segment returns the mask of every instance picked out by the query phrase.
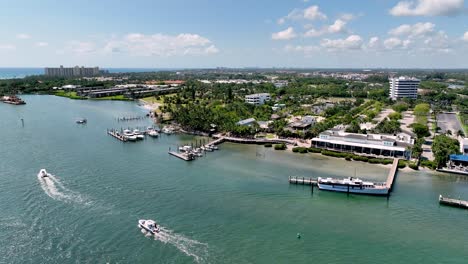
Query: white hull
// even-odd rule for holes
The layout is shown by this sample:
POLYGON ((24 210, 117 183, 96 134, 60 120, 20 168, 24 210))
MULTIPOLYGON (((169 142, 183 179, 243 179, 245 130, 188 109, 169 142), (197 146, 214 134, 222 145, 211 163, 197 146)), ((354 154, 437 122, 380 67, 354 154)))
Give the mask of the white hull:
MULTIPOLYGON (((389 190, 386 188, 369 188, 353 186, 349 186, 349 193, 363 194, 374 195, 387 195, 389 190)), ((318 186, 320 190, 325 190, 329 191, 342 192, 347 193, 348 191, 348 186, 344 185, 337 185, 323 184, 319 183, 318 186)))

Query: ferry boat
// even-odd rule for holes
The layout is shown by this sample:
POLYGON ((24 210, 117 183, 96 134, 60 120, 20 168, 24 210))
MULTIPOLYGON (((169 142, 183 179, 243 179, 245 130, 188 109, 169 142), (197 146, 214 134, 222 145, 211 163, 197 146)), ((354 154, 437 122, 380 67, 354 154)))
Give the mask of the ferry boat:
POLYGON ((149 232, 154 235, 160 232, 160 229, 156 222, 152 220, 139 220, 138 223, 139 228, 143 229, 149 232))
POLYGON ((24 101, 18 97, 14 95, 10 96, 4 96, 0 98, 0 102, 1 101, 8 104, 18 105, 22 105, 26 104, 25 101, 24 101))
POLYGON ((386 195, 390 192, 385 183, 376 183, 364 181, 358 178, 350 177, 342 179, 324 178, 318 177, 317 184, 320 190, 334 191, 339 192, 353 193, 357 194, 380 195, 386 195))

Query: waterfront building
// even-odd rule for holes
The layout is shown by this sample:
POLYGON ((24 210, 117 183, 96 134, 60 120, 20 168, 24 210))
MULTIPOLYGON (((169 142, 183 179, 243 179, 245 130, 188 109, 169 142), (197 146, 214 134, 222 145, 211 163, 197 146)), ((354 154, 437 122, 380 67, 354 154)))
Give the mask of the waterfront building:
POLYGON ((245 102, 250 104, 257 105, 262 105, 266 102, 264 101, 268 101, 272 98, 271 97, 269 93, 257 93, 259 94, 254 94, 246 95, 245 98, 245 102))
POLYGON ((396 99, 406 98, 417 99, 417 91, 420 83, 419 79, 402 76, 402 77, 395 78, 391 78, 389 79, 390 87, 390 91, 389 95, 392 100, 398 100, 396 99))
POLYGON ((342 131, 332 130, 328 130, 319 134, 319 136, 312 139, 312 145, 313 147, 326 149, 343 152, 348 152, 362 154, 366 154, 378 156, 397 157, 409 159, 411 154, 411 149, 414 144, 414 139, 409 135, 404 133, 400 133, 396 135, 368 134, 363 134, 349 133, 342 131))
POLYGON ((468 155, 468 138, 464 138, 461 140, 460 149, 461 147, 460 152, 467 155, 468 155))
POLYGON ((100 74, 99 67, 88 67, 80 66, 82 67, 77 66, 73 67, 63 67, 63 65, 59 66, 61 67, 56 68, 46 67, 45 70, 45 75, 47 76, 60 77, 73 77, 94 76, 100 74))

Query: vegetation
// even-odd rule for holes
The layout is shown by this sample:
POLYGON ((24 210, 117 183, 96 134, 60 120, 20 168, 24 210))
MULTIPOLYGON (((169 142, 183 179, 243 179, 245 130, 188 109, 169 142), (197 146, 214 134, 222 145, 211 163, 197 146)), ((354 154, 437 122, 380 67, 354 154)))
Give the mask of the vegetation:
POLYGON ((428 129, 427 125, 418 123, 413 123, 411 126, 413 130, 413 132, 418 136, 416 137, 421 138, 425 137, 430 136, 429 127, 428 129))
POLYGON ((459 153, 459 142, 455 139, 449 137, 445 135, 437 135, 434 139, 432 146, 432 150, 435 158, 434 160, 437 165, 437 168, 441 168, 441 167, 445 166, 448 160, 448 156, 451 154, 455 154, 459 153))
POLYGON ((283 144, 275 144, 274 147, 275 150, 286 150, 287 148, 286 144, 282 143, 283 144))
POLYGON ((74 99, 83 100, 88 98, 82 97, 77 95, 77 93, 72 91, 68 92, 63 90, 59 90, 54 93, 57 96, 66 97, 72 99, 74 99))
POLYGON ((430 109, 430 105, 426 103, 422 103, 417 105, 414 107, 414 114, 416 118, 416 122, 420 124, 426 125, 427 123, 427 117, 429 113, 430 109))

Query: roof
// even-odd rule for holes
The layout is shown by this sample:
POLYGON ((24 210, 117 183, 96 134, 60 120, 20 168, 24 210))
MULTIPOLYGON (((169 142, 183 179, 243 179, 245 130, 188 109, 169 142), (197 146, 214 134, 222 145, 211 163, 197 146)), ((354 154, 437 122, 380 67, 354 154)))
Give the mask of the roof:
POLYGON ((460 155, 452 154, 448 157, 450 157, 450 160, 459 161, 461 161, 468 162, 468 155, 460 155))
POLYGON ((242 120, 236 123, 239 125, 246 125, 252 123, 256 121, 255 118, 247 118, 249 119, 242 120))
POLYGON ((316 138, 313 138, 312 141, 322 142, 334 144, 344 145, 367 148, 378 149, 394 151, 399 151, 404 152, 407 150, 403 147, 395 146, 390 146, 371 144, 365 144, 352 142, 346 141, 332 140, 316 138))

